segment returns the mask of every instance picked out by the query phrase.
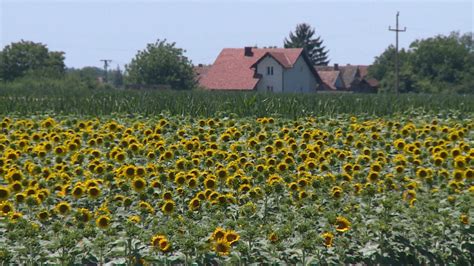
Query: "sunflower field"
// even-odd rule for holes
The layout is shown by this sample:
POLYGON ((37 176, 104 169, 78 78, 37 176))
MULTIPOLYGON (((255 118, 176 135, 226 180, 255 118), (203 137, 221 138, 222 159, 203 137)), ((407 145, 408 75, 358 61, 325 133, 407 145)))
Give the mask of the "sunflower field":
POLYGON ((356 116, 344 114, 286 118, 281 116, 252 118, 223 115, 207 118, 162 114, 145 117, 129 115, 90 117, 79 115, 4 115, 0 120, 0 264, 63 264, 179 265, 316 264, 468 264, 474 261, 473 215, 474 177, 474 115, 445 112, 430 114, 411 112, 382 117, 361 114, 356 116))

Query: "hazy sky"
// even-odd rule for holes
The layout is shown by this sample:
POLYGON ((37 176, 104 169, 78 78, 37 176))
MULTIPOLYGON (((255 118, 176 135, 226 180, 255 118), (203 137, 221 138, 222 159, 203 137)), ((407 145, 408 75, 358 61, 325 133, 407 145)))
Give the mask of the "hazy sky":
POLYGON ((158 38, 176 42, 178 46, 187 50, 186 55, 195 63, 212 63, 222 48, 253 46, 283 46, 283 40, 295 27, 297 23, 306 22, 316 28, 316 33, 321 36, 329 52, 331 63, 348 64, 369 64, 390 44, 394 43, 395 33, 387 31, 389 26, 395 27, 395 13, 400 10, 400 27, 407 27, 407 32, 399 34, 401 47, 407 47, 414 39, 449 33, 454 30, 464 32, 473 31, 474 6, 472 1, 425 1, 421 0, 389 1, 381 0, 311 1, 271 0, 237 1, 228 0, 200 1, 183 0, 167 1, 120 1, 104 0, 100 1, 42 0, 0 0, 0 47, 22 39, 45 43, 51 50, 65 51, 66 55, 66 63, 67 67, 102 66, 100 59, 113 59, 112 66, 128 64, 138 50, 144 49, 147 43, 153 42, 158 38))

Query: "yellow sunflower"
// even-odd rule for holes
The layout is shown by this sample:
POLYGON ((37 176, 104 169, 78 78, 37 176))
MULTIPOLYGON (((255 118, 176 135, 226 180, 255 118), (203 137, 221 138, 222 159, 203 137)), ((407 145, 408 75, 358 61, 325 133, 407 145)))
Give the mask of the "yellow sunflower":
POLYGON ((0 201, 3 201, 8 199, 10 195, 10 191, 8 187, 4 186, 3 186, 1 187, 0 188, 0 201))
POLYGON ((189 208, 191 211, 195 211, 195 210, 199 209, 201 202, 200 204, 200 199, 196 197, 192 199, 189 203, 189 208))
POLYGON ((107 229, 110 225, 111 220, 109 216, 107 215, 100 215, 96 220, 96 226, 102 229, 107 229))
POLYGON ((164 214, 169 215, 174 211, 175 206, 175 202, 171 200, 166 200, 168 201, 165 201, 161 209, 164 214))
POLYGON ((100 196, 101 192, 101 190, 96 186, 92 186, 90 187, 89 187, 87 192, 88 192, 89 197, 94 198, 96 198, 100 196))
POLYGON ((228 230, 225 232, 224 239, 232 245, 233 244, 237 242, 240 238, 240 236, 236 231, 232 230, 228 230))
POLYGON ((327 232, 323 234, 322 233, 322 237, 324 241, 324 245, 327 247, 332 247, 333 243, 334 235, 332 233, 328 232, 327 232))
POLYGON ((2 215, 7 215, 12 212, 14 212, 14 208, 12 203, 8 201, 3 201, 5 202, 0 203, 0 211, 2 215))
POLYGON ((338 216, 340 217, 337 217, 335 225, 336 225, 336 231, 341 232, 345 232, 349 230, 351 225, 351 224, 348 219, 344 218, 346 217, 338 216))
POLYGON ((59 214, 63 215, 67 215, 71 210, 71 207, 69 203, 64 201, 62 201, 56 205, 56 210, 59 214))
POLYGON ((135 178, 134 180, 133 178, 132 185, 133 189, 137 192, 141 192, 145 189, 147 184, 145 180, 146 179, 140 178, 135 178))
POLYGON ((228 242, 223 238, 219 239, 214 243, 213 250, 220 256, 227 256, 230 254, 231 246, 229 242, 228 242))

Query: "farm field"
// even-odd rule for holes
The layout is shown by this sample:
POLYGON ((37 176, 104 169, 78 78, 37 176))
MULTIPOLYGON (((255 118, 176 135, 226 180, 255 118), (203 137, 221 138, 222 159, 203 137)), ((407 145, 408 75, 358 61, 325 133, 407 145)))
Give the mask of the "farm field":
POLYGON ((64 83, 33 81, 24 83, 0 85, 0 114, 5 115, 15 114, 25 116, 49 113, 56 115, 72 115, 101 116, 115 114, 138 115, 147 117, 165 113, 170 115, 200 117, 222 117, 226 116, 243 117, 283 117, 292 119, 311 116, 330 116, 339 114, 389 116, 413 111, 434 114, 447 111, 463 114, 474 114, 474 95, 442 94, 359 94, 353 93, 279 94, 262 94, 251 92, 188 91, 147 91, 92 89, 79 87, 73 82, 68 89, 64 83))
MULTIPOLYGON (((317 115, 294 111, 297 107, 274 106, 265 112, 276 115, 258 115, 266 111, 253 102, 257 114, 248 116, 230 111, 208 115, 214 105, 194 117, 177 112, 139 115, 134 111, 153 107, 146 105, 100 105, 100 98, 80 107, 86 97, 71 98, 72 115, 61 104, 50 108, 26 104, 24 114, 21 103, 35 103, 35 96, 13 96, 13 103, 0 108, 3 114, 0 124, 0 260, 4 263, 86 264, 90 263, 139 264, 248 264, 252 263, 305 264, 379 263, 384 264, 468 264, 474 260, 472 199, 474 194, 474 116, 467 99, 434 97, 432 111, 412 105, 407 97, 408 111, 394 104, 388 112, 380 105, 366 106, 367 112, 356 99, 354 105, 340 106, 356 96, 331 96, 338 104, 330 103, 317 115), (440 102, 451 106, 443 111, 440 102), (45 115, 45 110, 59 114, 45 115)), ((291 101, 281 96, 267 97, 272 102, 291 101)), ((379 96, 382 103, 388 103, 391 96, 379 96)), ((187 101, 184 97, 177 100, 178 106, 187 101)))

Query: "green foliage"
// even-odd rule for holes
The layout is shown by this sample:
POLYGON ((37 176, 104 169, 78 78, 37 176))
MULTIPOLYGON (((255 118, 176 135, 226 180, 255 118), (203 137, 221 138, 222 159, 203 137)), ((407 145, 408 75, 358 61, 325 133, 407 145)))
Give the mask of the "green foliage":
MULTIPOLYGON (((461 36, 459 33, 452 33, 448 36, 441 35, 426 39, 413 41, 408 50, 403 49, 399 51, 400 73, 400 92, 427 92, 432 93, 445 92, 474 93, 474 53, 472 37, 472 33, 467 33, 461 36)), ((395 77, 395 47, 389 46, 381 55, 377 57, 374 63, 369 69, 369 75, 381 81, 382 91, 394 91, 395 77)))
POLYGON ((328 52, 322 44, 324 44, 320 37, 314 38, 315 30, 309 25, 305 23, 297 25, 294 33, 290 32, 289 36, 289 40, 285 37, 284 44, 284 48, 304 48, 308 54, 314 65, 328 65, 329 61, 327 56, 328 52))
POLYGON ((91 115, 100 115, 114 113, 152 115, 168 112, 175 115, 189 115, 203 117, 209 117, 220 113, 233 114, 240 117, 251 116, 263 116, 272 115, 288 117, 298 117, 310 115, 361 114, 390 115, 416 109, 435 112, 449 109, 467 113, 474 113, 474 96, 448 95, 412 95, 376 94, 372 95, 362 94, 267 94, 239 92, 178 91, 156 91, 112 90, 108 85, 100 84, 89 84, 81 82, 75 78, 69 77, 61 80, 53 80, 23 79, 19 82, 0 84, 0 114, 20 113, 25 114, 50 112, 61 113, 91 115))
POLYGON ((117 66, 118 67, 114 70, 109 71, 109 73, 108 75, 114 87, 119 88, 123 87, 124 83, 124 78, 122 72, 122 70, 117 66))
POLYGON ((5 46, 3 50, 0 54, 0 80, 10 81, 28 75, 39 77, 62 77, 65 71, 64 56, 64 52, 57 52, 49 51, 46 45, 29 41, 21 41, 5 46))
POLYGON ((139 51, 129 65, 126 65, 126 70, 127 74, 126 81, 128 84, 149 85, 167 85, 176 90, 185 90, 195 88, 195 78, 192 63, 184 54, 185 50, 175 47, 175 43, 167 43, 166 40, 157 40, 157 42, 148 44, 145 50, 139 51))

